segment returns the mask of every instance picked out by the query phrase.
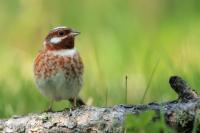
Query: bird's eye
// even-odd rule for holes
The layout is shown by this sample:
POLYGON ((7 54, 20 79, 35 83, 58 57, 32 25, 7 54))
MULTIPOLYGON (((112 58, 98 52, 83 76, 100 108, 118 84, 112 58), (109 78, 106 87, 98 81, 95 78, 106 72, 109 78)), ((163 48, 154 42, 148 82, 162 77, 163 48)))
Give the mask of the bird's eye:
POLYGON ((62 31, 61 30, 58 34, 60 35, 58 36, 63 36, 65 33, 62 31))

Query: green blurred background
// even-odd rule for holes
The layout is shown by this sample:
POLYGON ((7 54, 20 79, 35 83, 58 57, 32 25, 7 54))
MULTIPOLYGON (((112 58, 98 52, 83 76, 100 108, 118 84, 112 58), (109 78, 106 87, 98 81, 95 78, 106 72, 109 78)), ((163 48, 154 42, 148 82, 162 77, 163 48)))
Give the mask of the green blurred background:
MULTIPOLYGON (((48 99, 42 96, 36 88, 33 78, 33 61, 36 54, 42 47, 43 40, 50 29, 62 25, 68 26, 78 30, 82 33, 76 40, 76 46, 82 56, 85 66, 84 85, 80 95, 86 101, 90 104, 98 106, 110 106, 117 104, 125 103, 125 76, 128 75, 128 87, 127 100, 128 104, 137 104, 141 102, 145 90, 150 82, 150 86, 144 99, 144 104, 153 101, 161 102, 175 99, 176 95, 169 87, 168 80, 171 75, 179 75, 188 81, 190 85, 198 91, 200 84, 200 6, 200 0, 0 0, 0 116, 1 118, 33 112, 40 112, 48 107, 48 99)), ((54 109, 58 110, 69 106, 66 101, 54 103, 54 109)))

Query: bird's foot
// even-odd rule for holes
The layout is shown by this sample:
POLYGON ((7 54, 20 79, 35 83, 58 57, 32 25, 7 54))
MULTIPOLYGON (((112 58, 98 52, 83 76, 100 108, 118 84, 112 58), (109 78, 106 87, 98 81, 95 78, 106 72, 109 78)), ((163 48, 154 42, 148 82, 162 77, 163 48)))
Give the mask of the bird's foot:
POLYGON ((43 112, 47 112, 46 113, 50 112, 54 112, 51 107, 49 108, 44 110, 43 112))
POLYGON ((45 113, 50 112, 54 112, 52 108, 53 104, 53 99, 50 103, 49 107, 42 112, 47 112, 45 113))
POLYGON ((73 106, 72 105, 71 110, 75 110, 79 107, 76 106, 73 106))

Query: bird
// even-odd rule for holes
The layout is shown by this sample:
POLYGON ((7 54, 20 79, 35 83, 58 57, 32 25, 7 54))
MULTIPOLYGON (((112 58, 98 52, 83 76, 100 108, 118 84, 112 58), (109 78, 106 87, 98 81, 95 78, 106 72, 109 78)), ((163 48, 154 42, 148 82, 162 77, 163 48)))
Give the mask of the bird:
POLYGON ((34 60, 34 65, 33 69, 35 82, 37 87, 42 94, 43 95, 50 99, 51 103, 47 111, 52 111, 52 106, 54 101, 69 100, 73 107, 81 106, 85 104, 81 98, 79 97, 79 93, 82 87, 83 81, 83 77, 84 67, 82 59, 79 53, 75 47, 75 37, 81 33, 69 27, 60 26, 50 30, 49 34, 45 38, 43 44, 43 48, 39 51, 34 60))

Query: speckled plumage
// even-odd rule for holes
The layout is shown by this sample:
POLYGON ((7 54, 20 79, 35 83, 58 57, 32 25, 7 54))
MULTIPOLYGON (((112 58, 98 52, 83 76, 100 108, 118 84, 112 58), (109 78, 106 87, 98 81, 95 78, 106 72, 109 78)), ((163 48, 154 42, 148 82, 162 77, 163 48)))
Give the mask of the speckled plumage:
POLYGON ((49 99, 58 101, 61 100, 70 99, 76 97, 78 97, 79 92, 82 86, 83 64, 82 60, 79 54, 75 48, 74 47, 74 40, 75 32, 68 28, 63 27, 59 27, 54 29, 49 33, 44 42, 44 48, 39 52, 34 61, 34 75, 36 84, 41 93, 49 98, 49 99), (52 38, 60 38, 60 42, 56 43, 51 42, 52 38), (64 32, 61 36, 60 32, 64 32))
POLYGON ((34 67, 34 73, 37 86, 43 94, 51 99, 56 100, 68 99, 77 96, 79 92, 82 85, 83 64, 81 58, 77 52, 74 55, 70 56, 66 55, 62 56, 53 54, 53 51, 49 51, 45 50, 39 53, 35 60, 34 67))

